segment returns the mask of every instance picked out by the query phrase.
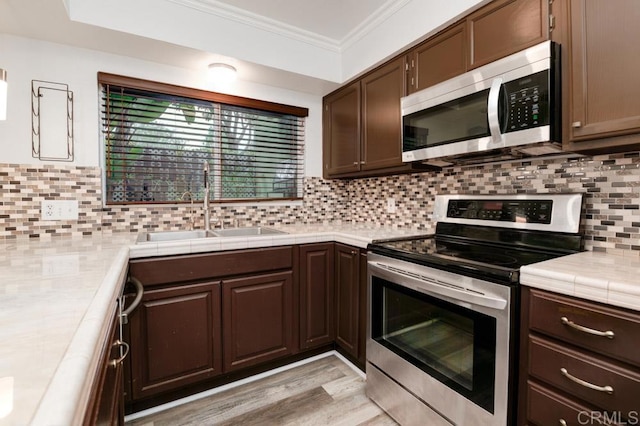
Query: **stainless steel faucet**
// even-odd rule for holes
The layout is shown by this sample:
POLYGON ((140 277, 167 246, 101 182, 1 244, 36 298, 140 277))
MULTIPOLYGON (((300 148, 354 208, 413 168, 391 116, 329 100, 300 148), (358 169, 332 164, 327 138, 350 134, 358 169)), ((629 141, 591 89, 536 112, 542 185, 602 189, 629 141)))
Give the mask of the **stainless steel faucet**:
POLYGON ((204 175, 204 200, 203 204, 204 214, 204 230, 209 231, 211 227, 210 222, 209 191, 209 178, 210 168, 209 163, 205 160, 203 169, 204 175))

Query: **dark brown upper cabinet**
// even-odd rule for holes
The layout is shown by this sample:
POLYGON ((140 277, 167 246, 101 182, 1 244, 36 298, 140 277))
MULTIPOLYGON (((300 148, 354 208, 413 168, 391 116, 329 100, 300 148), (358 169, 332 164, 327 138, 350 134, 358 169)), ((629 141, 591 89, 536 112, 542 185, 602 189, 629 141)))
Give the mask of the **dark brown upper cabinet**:
POLYGON ((448 28, 325 97, 323 105, 323 177, 328 178, 344 178, 378 176, 430 170, 435 168, 416 163, 402 163, 402 126, 400 101, 402 97, 461 74, 472 69, 539 43, 549 38, 549 9, 548 0, 497 0, 472 13, 448 28))
POLYGON ((360 150, 361 117, 360 108, 361 101, 360 92, 360 82, 357 81, 325 97, 323 112, 323 149, 324 163, 323 174, 327 177, 349 173, 359 172, 361 155, 360 150))
POLYGON ((412 49, 407 55, 407 93, 413 93, 461 74, 467 70, 467 50, 466 25, 463 21, 443 31, 412 49))
POLYGON ((370 72, 355 82, 344 87, 324 98, 323 137, 324 159, 324 177, 331 178, 377 176, 382 175, 423 170, 427 167, 402 162, 401 131, 401 116, 400 99, 405 93, 405 65, 404 58, 398 58, 370 72))
POLYGON ((563 106, 565 150, 595 154, 640 149, 640 86, 637 81, 640 70, 640 57, 636 43, 640 38, 640 2, 633 0, 620 0, 615 2, 615 8, 607 0, 562 0, 552 3, 552 11, 558 21, 559 32, 552 32, 552 37, 561 44, 563 57, 563 82, 567 83, 562 95, 566 101, 563 106))
POLYGON ((466 19, 467 35, 468 39, 467 44, 470 50, 468 68, 473 69, 537 44, 549 39, 549 0, 496 0, 472 13, 466 19))
POLYGON ((362 143, 361 170, 368 170, 382 169, 387 167, 402 166, 401 129, 401 115, 400 100, 404 93, 404 60, 399 58, 367 75, 361 80, 362 111, 362 143))

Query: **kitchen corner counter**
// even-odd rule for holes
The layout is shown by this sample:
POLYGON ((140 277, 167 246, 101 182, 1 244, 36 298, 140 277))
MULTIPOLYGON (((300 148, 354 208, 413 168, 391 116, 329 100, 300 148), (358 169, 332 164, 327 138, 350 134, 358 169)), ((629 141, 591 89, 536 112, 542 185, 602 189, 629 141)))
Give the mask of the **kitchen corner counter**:
POLYGON ((364 248, 372 241, 421 235, 427 232, 413 229, 407 230, 356 225, 291 225, 276 227, 288 234, 254 237, 224 237, 176 242, 134 244, 137 234, 116 234, 83 238, 22 241, 8 240, 0 243, 0 367, 0 426, 45 425, 64 425, 75 424, 82 419, 99 357, 100 346, 104 341, 115 301, 126 273, 129 258, 143 257, 333 241, 364 248))
POLYGON ((45 242, 31 241, 22 242, 8 241, 1 243, 0 268, 0 389, 1 425, 52 424, 67 425, 83 415, 84 408, 80 403, 89 396, 83 394, 92 384, 91 367, 96 365, 102 333, 106 333, 109 307, 114 304, 128 259, 128 246, 133 237, 106 238, 98 237, 54 240, 45 242))
POLYGON ((628 257, 597 252, 583 252, 521 267, 520 282, 524 285, 545 290, 624 308, 640 311, 640 259, 637 255, 628 257))

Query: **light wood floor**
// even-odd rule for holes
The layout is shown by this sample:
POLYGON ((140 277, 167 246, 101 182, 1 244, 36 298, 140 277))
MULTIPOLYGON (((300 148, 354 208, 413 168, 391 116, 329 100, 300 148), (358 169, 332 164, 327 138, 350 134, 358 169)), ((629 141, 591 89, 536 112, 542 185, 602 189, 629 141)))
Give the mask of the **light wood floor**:
POLYGON ((127 422, 126 426, 226 425, 319 425, 323 426, 334 425, 354 426, 395 425, 397 424, 365 396, 364 380, 336 356, 332 355, 295 368, 200 399, 154 414, 127 422))

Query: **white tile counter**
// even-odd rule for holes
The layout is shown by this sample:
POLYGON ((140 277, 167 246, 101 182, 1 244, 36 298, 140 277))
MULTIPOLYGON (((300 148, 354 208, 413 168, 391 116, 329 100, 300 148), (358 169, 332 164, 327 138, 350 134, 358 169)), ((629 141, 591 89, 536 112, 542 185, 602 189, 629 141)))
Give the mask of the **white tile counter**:
POLYGON ((313 243, 318 242, 333 241, 364 248, 372 241, 406 237, 416 235, 424 235, 426 232, 413 229, 398 229, 360 225, 288 225, 284 226, 268 226, 286 232, 285 234, 280 234, 245 237, 219 237, 167 242, 147 242, 131 246, 130 257, 131 258, 197 253, 214 251, 243 249, 261 247, 313 243))
POLYGON ((88 397, 81 393, 91 386, 90 368, 97 363, 99 344, 104 337, 109 307, 114 303, 128 258, 128 244, 134 239, 130 236, 105 239, 101 238, 66 239, 49 242, 1 242, 0 269, 0 425, 52 424, 69 425, 84 411, 80 403, 88 397))
POLYGON ((0 242, 0 356, 0 426, 45 425, 72 425, 82 419, 98 358, 100 346, 105 337, 110 317, 129 258, 179 254, 318 242, 335 241, 364 248, 370 241, 426 234, 422 231, 346 225, 297 225, 277 228, 288 234, 254 237, 225 237, 173 242, 134 244, 137 234, 123 234, 77 239, 55 239, 51 241, 0 242))
POLYGON ((597 252, 582 252, 522 267, 520 282, 530 287, 542 289, 629 309, 640 311, 640 259, 637 255, 628 257, 597 252))

